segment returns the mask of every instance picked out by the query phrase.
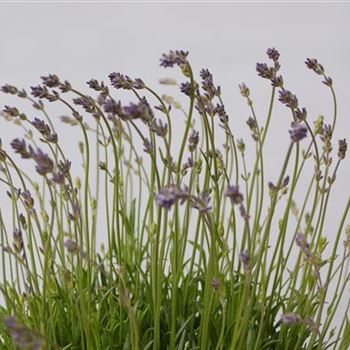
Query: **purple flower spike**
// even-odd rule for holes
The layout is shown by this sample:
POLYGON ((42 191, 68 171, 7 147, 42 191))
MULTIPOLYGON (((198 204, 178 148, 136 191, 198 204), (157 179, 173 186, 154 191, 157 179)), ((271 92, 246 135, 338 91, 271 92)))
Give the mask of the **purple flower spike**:
POLYGON ((269 67, 268 67, 266 63, 257 63, 256 66, 256 70, 259 76, 260 76, 263 78, 268 79, 270 80, 274 78, 274 72, 273 68, 269 67))
POLYGON ((176 51, 171 50, 168 54, 163 54, 161 58, 160 59, 160 66, 167 68, 168 67, 172 67, 175 65, 179 65, 186 64, 187 60, 188 52, 180 50, 176 50, 176 51))
POLYGON ((190 151, 190 152, 194 152, 197 147, 197 146, 199 142, 199 132, 194 129, 192 129, 188 140, 188 147, 190 151))
POLYGON ((125 114, 129 115, 131 119, 141 119, 147 122, 151 122, 154 117, 153 111, 152 110, 150 106, 145 97, 143 97, 140 102, 136 104, 134 103, 130 103, 130 105, 125 107, 124 106, 124 110, 125 114))
POLYGON ((51 88, 60 86, 60 81, 57 75, 53 74, 49 74, 48 76, 42 76, 41 78, 42 80, 44 85, 51 88))
POLYGON ((239 191, 239 187, 237 186, 231 186, 229 185, 226 191, 226 196, 230 199, 233 204, 239 204, 243 202, 243 196, 239 191))
POLYGON ((184 93, 185 95, 190 96, 191 94, 191 83, 189 82, 183 82, 185 83, 181 83, 180 87, 180 91, 184 93))
POLYGON ((305 138, 307 136, 307 132, 308 130, 305 125, 299 124, 297 124, 289 131, 290 135, 290 136, 293 142, 298 142, 305 138))
POLYGON ((170 187, 165 188, 158 193, 156 197, 157 204, 161 207, 167 209, 169 209, 180 200, 182 204, 184 200, 188 198, 188 194, 187 191, 181 189, 180 187, 176 186, 172 186, 170 187))
POLYGON ((247 273, 250 269, 250 255, 248 251, 249 250, 245 250, 241 252, 239 258, 240 256, 240 260, 242 263, 244 272, 247 273))
POLYGON ((288 107, 292 109, 294 109, 298 108, 298 102, 297 97, 287 90, 281 90, 279 93, 279 101, 280 101, 288 107))
POLYGON ((346 139, 342 139, 338 141, 338 146, 339 144, 338 151, 338 156, 340 159, 344 159, 346 154, 347 148, 347 144, 346 139))
POLYGON ((279 59, 280 55, 278 51, 274 48, 269 48, 266 53, 267 53, 268 57, 275 62, 277 62, 279 59))

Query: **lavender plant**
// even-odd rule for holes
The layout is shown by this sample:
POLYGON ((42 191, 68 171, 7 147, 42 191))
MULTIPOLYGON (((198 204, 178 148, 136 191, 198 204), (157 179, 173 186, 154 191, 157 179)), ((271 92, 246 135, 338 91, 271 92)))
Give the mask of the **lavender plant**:
POLYGON ((1 86, 2 93, 16 96, 34 107, 36 117, 32 117, 12 106, 4 106, 3 117, 25 130, 25 136, 14 139, 9 147, 0 147, 1 191, 8 197, 0 203, 0 234, 2 277, 1 288, 4 304, 0 308, 0 343, 2 349, 104 350, 109 349, 186 349, 317 350, 350 348, 349 283, 350 228, 347 224, 350 200, 346 204, 341 219, 325 232, 333 185, 347 150, 346 139, 339 140, 333 150, 337 111, 336 97, 332 80, 317 59, 306 59, 307 67, 321 77, 333 100, 334 114, 327 125, 323 116, 312 120, 293 93, 287 89, 280 71, 280 55, 275 48, 266 50, 269 62, 256 64, 257 73, 272 85, 267 117, 257 115, 250 89, 243 83, 238 86, 252 116, 246 121, 252 137, 248 145, 232 130, 221 92, 208 69, 202 69, 197 77, 188 60, 188 52, 174 51, 161 55, 160 66, 167 68, 179 68, 185 81, 179 84, 172 78, 161 79, 159 83, 176 87, 185 95, 188 103, 185 108, 171 96, 159 94, 145 82, 119 73, 109 74, 110 85, 93 79, 87 82, 92 94, 77 90, 72 83, 52 74, 42 77, 42 84, 31 88, 31 93, 8 84, 1 86), (277 179, 271 179, 266 165, 266 142, 277 98, 286 107, 290 117, 289 140, 277 179), (50 114, 48 103, 58 104, 62 110, 61 121, 80 135, 79 150, 83 168, 73 162, 73 151, 65 148, 65 140, 55 129, 56 120, 50 114), (119 90, 129 91, 132 102, 128 104, 117 99, 119 90), (185 122, 182 133, 174 135, 173 125, 181 116, 185 122), (251 147, 256 158, 249 162, 246 153, 246 147, 251 147), (306 186, 306 191, 298 192, 300 186, 306 186), (34 165, 36 174, 27 166, 34 165))

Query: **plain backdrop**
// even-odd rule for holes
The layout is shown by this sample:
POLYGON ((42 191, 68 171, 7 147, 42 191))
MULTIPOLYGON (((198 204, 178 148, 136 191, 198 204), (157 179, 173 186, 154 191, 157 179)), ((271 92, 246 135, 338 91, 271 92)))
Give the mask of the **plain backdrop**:
MULTIPOLYGON (((311 124, 321 113, 331 123, 333 109, 330 91, 321 82, 321 78, 306 68, 304 62, 307 57, 316 57, 324 66, 327 72, 333 79, 338 98, 339 111, 336 137, 350 137, 350 92, 349 88, 350 68, 350 3, 222 3, 218 2, 206 3, 143 3, 24 3, 0 3, 0 84, 8 83, 27 88, 40 82, 40 76, 53 72, 63 78, 67 78, 79 88, 87 90, 84 83, 91 78, 107 80, 108 73, 115 71, 141 78, 160 92, 170 90, 158 85, 158 79, 164 77, 182 77, 177 70, 165 70, 159 66, 159 56, 170 49, 181 49, 190 51, 189 57, 197 77, 201 68, 209 68, 214 75, 215 83, 221 85, 225 104, 230 117, 230 125, 238 137, 250 138, 245 123, 250 113, 238 90, 238 84, 244 81, 250 87, 259 120, 262 124, 266 117, 270 88, 269 83, 256 75, 255 62, 267 61, 265 52, 268 47, 276 47, 281 53, 282 72, 287 88, 297 95, 301 105, 306 107, 311 124)), ((288 132, 291 116, 287 109, 278 103, 275 109, 270 138, 266 146, 269 180, 276 180, 289 139, 288 132)), ((325 235, 333 236, 343 207, 349 195, 349 161, 342 164, 335 191, 332 197, 325 235)), ((6 148, 12 138, 21 136, 21 129, 0 119, 0 136, 6 148)), ((66 150, 77 145, 78 140, 73 130, 65 128, 60 137, 66 150)), ((19 104, 8 96, 0 94, 0 105, 19 104)), ((53 119, 63 113, 53 107, 52 112, 53 119)), ((6 213, 6 201, 0 201, 1 209, 6 213)), ((183 118, 179 118, 178 127, 183 126, 183 118)), ((6 191, 0 186, 1 195, 6 191)), ((174 94, 181 95, 173 89, 174 94)))

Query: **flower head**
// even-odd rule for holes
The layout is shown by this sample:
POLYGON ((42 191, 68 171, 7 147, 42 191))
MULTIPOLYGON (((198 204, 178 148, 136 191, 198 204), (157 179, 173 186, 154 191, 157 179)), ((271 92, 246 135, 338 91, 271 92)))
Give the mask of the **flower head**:
POLYGON ((51 88, 60 86, 60 81, 57 75, 53 74, 49 74, 48 76, 42 76, 41 78, 42 80, 44 85, 51 88))
POLYGON ((77 253, 79 250, 79 246, 77 242, 69 238, 67 238, 64 243, 64 245, 70 253, 77 253))
POLYGON ((278 51, 274 48, 269 48, 266 53, 270 59, 274 61, 275 62, 277 62, 279 59, 280 55, 278 51))
POLYGON ((199 132, 194 129, 192 129, 189 138, 188 147, 190 152, 194 152, 197 147, 197 146, 199 142, 199 132))
POLYGON ((176 186, 172 186, 165 188, 158 193, 156 197, 156 201, 159 206, 166 209, 169 209, 181 199, 181 203, 186 199, 188 198, 188 193, 186 190, 182 190, 180 187, 176 186))
POLYGON ((15 229, 13 233, 13 245, 16 252, 19 253, 23 250, 24 246, 22 231, 19 229, 15 229))
POLYGON ((45 85, 44 87, 43 87, 39 85, 31 87, 31 93, 34 97, 41 98, 46 98, 49 94, 49 92, 45 85))
POLYGON ((226 112, 225 107, 223 104, 217 104, 214 111, 219 117, 220 122, 224 125, 228 123, 229 118, 226 112))
POLYGON ((298 123, 299 124, 294 125, 292 129, 289 131, 291 139, 294 142, 298 142, 305 138, 307 135, 307 131, 308 131, 307 127, 302 124, 298 123))
MULTIPOLYGON (((117 89, 121 89, 130 90, 134 88, 137 89, 141 89, 145 87, 145 86, 144 82, 140 79, 136 79, 134 80, 129 77, 118 72, 114 72, 109 74, 109 76, 112 86, 116 88, 117 89)), ((94 82, 95 87, 96 89, 96 85, 94 82)))
POLYGON ((324 67, 316 60, 318 59, 312 58, 307 58, 305 62, 305 63, 309 69, 313 70, 316 74, 320 75, 324 74, 324 67))
POLYGON ((213 77, 209 70, 207 69, 202 69, 200 72, 200 76, 202 79, 202 87, 205 92, 205 96, 210 100, 215 96, 220 96, 221 92, 220 87, 216 87, 214 86, 213 77))
POLYGON ((239 204, 243 202, 243 195, 240 193, 239 188, 238 186, 233 186, 229 185, 226 191, 225 195, 230 199, 233 204, 239 204))
POLYGON ((31 158, 31 153, 28 151, 25 140, 23 139, 21 140, 17 138, 11 142, 11 145, 15 152, 16 153, 20 154, 23 159, 27 159, 31 158))
POLYGON ((54 163, 49 157, 49 156, 40 149, 37 149, 35 152, 34 149, 30 146, 29 145, 29 150, 32 158, 35 160, 36 164, 36 171, 41 175, 45 176, 49 173, 52 173, 54 169, 54 163))
POLYGON ((115 100, 110 98, 111 99, 107 99, 103 102, 103 106, 104 112, 109 113, 110 113, 114 116, 120 116, 124 115, 120 102, 116 102, 115 100))
POLYGON ((194 196, 190 199, 192 199, 192 207, 196 209, 202 214, 206 214, 210 212, 212 208, 212 207, 210 204, 211 199, 210 194, 210 190, 209 192, 205 191, 203 191, 198 195, 200 196, 194 196))
POLYGON ((134 103, 130 103, 130 105, 125 107, 124 106, 124 110, 125 114, 129 115, 131 119, 141 119, 147 122, 150 122, 154 117, 153 111, 152 110, 145 97, 143 97, 140 101, 140 102, 136 104, 134 103))
POLYGON ((171 50, 168 54, 162 54, 162 56, 160 59, 160 66, 167 68, 168 67, 172 67, 175 65, 179 65, 186 64, 187 60, 188 52, 180 50, 176 50, 176 51, 171 50))
POLYGON ((338 149, 338 156, 340 159, 344 159, 346 154, 347 148, 347 144, 346 139, 342 139, 338 141, 339 146, 338 149))
POLYGON ((287 90, 281 90, 279 93, 279 101, 280 101, 288 107, 292 109, 296 109, 298 106, 298 102, 297 97, 287 90))
POLYGON ((185 82, 181 83, 180 87, 180 91, 184 93, 185 95, 190 96, 191 96, 192 89, 191 87, 191 83, 189 82, 185 82))
POLYGON ((247 273, 250 269, 250 260, 251 262, 249 251, 247 250, 245 250, 241 252, 239 256, 241 263, 242 263, 244 272, 247 273))
POLYGON ((152 149, 153 151, 153 146, 151 141, 147 138, 145 138, 143 143, 144 147, 144 151, 147 153, 151 153, 152 149))
POLYGON ((263 77, 261 78, 269 79, 269 80, 273 79, 274 75, 274 69, 271 67, 267 67, 269 66, 265 63, 257 63, 256 66, 256 70, 259 76, 263 77))
POLYGON ((17 94, 18 90, 15 86, 7 84, 6 84, 2 86, 1 89, 2 92, 7 94, 11 94, 13 95, 17 94))

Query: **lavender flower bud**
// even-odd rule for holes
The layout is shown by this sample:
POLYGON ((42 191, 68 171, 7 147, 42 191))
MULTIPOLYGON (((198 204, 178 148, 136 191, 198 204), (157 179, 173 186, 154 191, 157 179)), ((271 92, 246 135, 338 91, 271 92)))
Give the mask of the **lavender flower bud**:
POLYGON ((96 91, 101 92, 100 96, 105 97, 108 95, 109 91, 108 87, 102 82, 101 83, 99 82, 95 79, 92 79, 87 82, 87 83, 90 88, 96 91))
POLYGON ((248 251, 249 250, 245 250, 241 252, 239 258, 240 256, 240 260, 243 266, 243 269, 245 273, 249 272, 250 268, 250 255, 248 251))
POLYGON ((132 79, 126 75, 120 74, 121 73, 112 72, 114 73, 110 73, 109 76, 112 86, 116 88, 117 89, 122 89, 131 90, 133 87, 134 83, 132 79))
POLYGON ((306 108, 303 107, 301 111, 300 108, 297 108, 295 112, 295 116, 298 121, 302 121, 306 120, 307 116, 307 113, 306 108))
POLYGON ((16 87, 8 84, 6 84, 2 86, 1 89, 2 92, 7 94, 11 94, 13 95, 17 94, 18 90, 16 87))
POLYGON ((284 82, 283 83, 283 78, 280 74, 280 76, 277 76, 271 79, 272 85, 273 86, 279 88, 283 88, 284 82))
POLYGON ((159 206, 166 209, 169 209, 180 200, 181 200, 181 202, 188 198, 188 193, 177 186, 173 186, 162 189, 156 196, 156 201, 159 206))
POLYGON ((25 205, 27 209, 32 209, 34 206, 34 200, 29 191, 30 190, 26 190, 26 191, 21 192, 21 195, 25 205))
POLYGON ((229 185, 226 191, 225 195, 231 200, 232 204, 239 204, 243 202, 243 196, 239 191, 239 187, 237 186, 233 186, 229 185))
POLYGON ((292 130, 289 130, 290 136, 292 141, 294 142, 298 142, 305 138, 307 135, 307 127, 301 124, 297 124, 293 126, 292 130))
POLYGON ((194 152, 197 147, 197 146, 199 142, 199 132, 193 129, 192 129, 190 134, 189 139, 188 147, 190 152, 194 152))
POLYGON ((192 157, 188 157, 187 162, 184 163, 182 169, 185 174, 187 170, 187 169, 195 167, 196 163, 193 159, 192 157))
POLYGON ((229 119, 228 115, 226 113, 225 108, 223 104, 217 104, 214 110, 215 113, 218 114, 220 121, 223 125, 227 124, 227 123, 229 119))
POLYGON ((11 145, 15 152, 16 153, 20 154, 23 159, 28 159, 32 157, 31 153, 27 150, 27 148, 26 143, 24 139, 21 140, 16 138, 11 143, 11 145))
POLYGON ((141 79, 137 78, 134 81, 134 85, 133 85, 135 89, 143 89, 147 86, 145 84, 141 79))
POLYGON ((65 80, 64 83, 61 83, 59 88, 63 94, 64 93, 69 92, 71 89, 71 85, 69 81, 65 80))
POLYGON ((205 92, 206 92, 205 95, 209 100, 213 99, 214 96, 220 96, 220 89, 219 87, 215 87, 213 81, 213 77, 209 70, 207 69, 203 69, 200 71, 200 75, 202 79, 202 87, 205 92))
POLYGON ((3 108, 3 112, 7 114, 12 117, 16 117, 19 116, 20 112, 19 111, 16 107, 7 106, 7 105, 3 108))
POLYGON ((51 130, 49 126, 44 121, 39 119, 40 118, 34 118, 34 119, 31 123, 45 138, 45 139, 54 143, 56 143, 53 141, 57 141, 57 134, 55 134, 51 133, 51 130))
POLYGON ((45 87, 47 86, 41 87, 43 86, 37 85, 39 86, 31 87, 31 94, 35 97, 40 98, 44 98, 48 97, 49 93, 47 88, 45 87))
POLYGON ((274 70, 272 67, 268 67, 266 63, 257 63, 256 66, 256 70, 259 76, 260 76, 263 78, 271 80, 274 76, 274 70))
POLYGON ((109 113, 110 113, 114 116, 121 115, 123 115, 122 108, 120 102, 117 103, 114 99, 107 99, 103 102, 103 106, 104 112, 109 113))
POLYGON ((290 326, 298 324, 301 320, 300 316, 294 313, 286 313, 281 316, 280 322, 288 326, 290 326))
POLYGON ((300 233, 299 232, 296 236, 295 241, 297 246, 304 252, 310 248, 310 246, 304 234, 300 233))
POLYGON ((238 139, 237 142, 237 147, 240 152, 243 153, 245 152, 245 144, 243 140, 244 139, 238 139))
POLYGON ((101 86, 97 80, 96 79, 92 79, 88 81, 87 80, 87 85, 92 89, 96 91, 101 91, 101 86))
POLYGON ((60 185, 64 185, 65 180, 66 176, 61 172, 55 172, 53 175, 52 181, 57 184, 60 185))
POLYGON ((192 197, 192 207, 196 209, 202 214, 206 214, 210 212, 212 208, 212 207, 210 204, 211 199, 210 196, 210 192, 202 191, 198 197, 192 197))
POLYGON ((242 204, 240 204, 239 207, 239 211, 242 218, 246 221, 248 221, 250 219, 250 215, 247 212, 244 205, 242 204))
POLYGON ((321 75, 325 74, 324 73, 324 69, 322 65, 318 63, 317 59, 312 58, 314 59, 307 58, 305 62, 305 63, 309 69, 313 70, 316 74, 321 75))
POLYGON ((48 76, 42 76, 41 78, 43 82, 44 85, 51 88, 56 87, 58 87, 60 85, 60 81, 57 75, 53 74, 49 74, 48 76))
POLYGON ((124 107, 124 112, 128 115, 129 115, 131 119, 141 119, 146 122, 151 122, 154 117, 153 111, 152 110, 145 97, 143 97, 140 102, 136 104, 132 103, 131 102, 129 106, 124 107))
POLYGON ((343 139, 338 141, 339 146, 338 149, 338 156, 340 159, 344 159, 346 154, 347 148, 347 144, 346 139, 343 139))
POLYGON ((74 104, 75 104, 82 107, 86 112, 92 114, 92 113, 96 113, 95 101, 89 96, 85 96, 81 97, 73 99, 74 104))
POLYGON ((333 81, 331 77, 324 77, 326 78, 322 81, 323 83, 324 84, 329 87, 332 87, 333 83, 333 81))
POLYGON ((294 109, 298 108, 298 102, 297 97, 287 90, 281 90, 279 93, 279 101, 280 101, 288 107, 292 109, 294 109))
POLYGON ((278 51, 274 48, 269 48, 266 53, 268 55, 269 59, 274 60, 272 61, 277 62, 279 59, 280 55, 278 51))
POLYGON ((61 161, 58 163, 58 167, 61 172, 66 176, 69 174, 71 166, 71 161, 70 161, 66 159, 65 161, 61 161))
POLYGON ((243 97, 248 98, 250 95, 250 91, 248 87, 247 87, 245 83, 243 83, 239 85, 240 92, 243 97))
POLYGON ((77 253, 79 251, 79 247, 77 242, 71 239, 67 238, 64 243, 64 245, 70 253, 77 253))
POLYGON ((21 98, 25 98, 27 97, 27 93, 23 88, 21 91, 20 89, 17 93, 17 96, 21 98))
POLYGON ((13 233, 13 245, 16 252, 19 253, 23 250, 24 246, 22 231, 19 229, 15 229, 13 233))
POLYGON ((191 83, 189 82, 183 82, 185 83, 181 83, 180 87, 180 91, 186 95, 189 96, 191 96, 192 89, 191 88, 191 83))
POLYGON ((178 50, 174 51, 172 50, 167 54, 162 54, 162 56, 160 59, 160 66, 165 67, 163 68, 172 67, 175 65, 182 65, 187 64, 187 60, 188 52, 182 51, 183 50, 178 50))
POLYGON ((146 138, 144 140, 144 151, 147 153, 151 153, 153 149, 153 146, 151 142, 146 138))
POLYGON ((44 153, 41 149, 37 149, 36 153, 29 145, 29 149, 32 157, 35 160, 36 164, 36 171, 41 175, 45 176, 49 173, 52 173, 54 168, 54 164, 53 162, 46 153, 44 153))
POLYGON ((256 131, 257 127, 258 127, 257 123, 255 119, 251 117, 250 116, 246 122, 251 131, 254 131, 252 132, 256 131))
POLYGON ((6 152, 3 148, 2 150, 1 140, 0 138, 0 162, 4 162, 5 161, 7 157, 7 153, 6 152))
POLYGON ((153 119, 151 122, 150 126, 150 130, 156 133, 157 136, 165 138, 167 134, 168 128, 166 123, 164 123, 159 119, 157 123, 157 121, 153 119))

